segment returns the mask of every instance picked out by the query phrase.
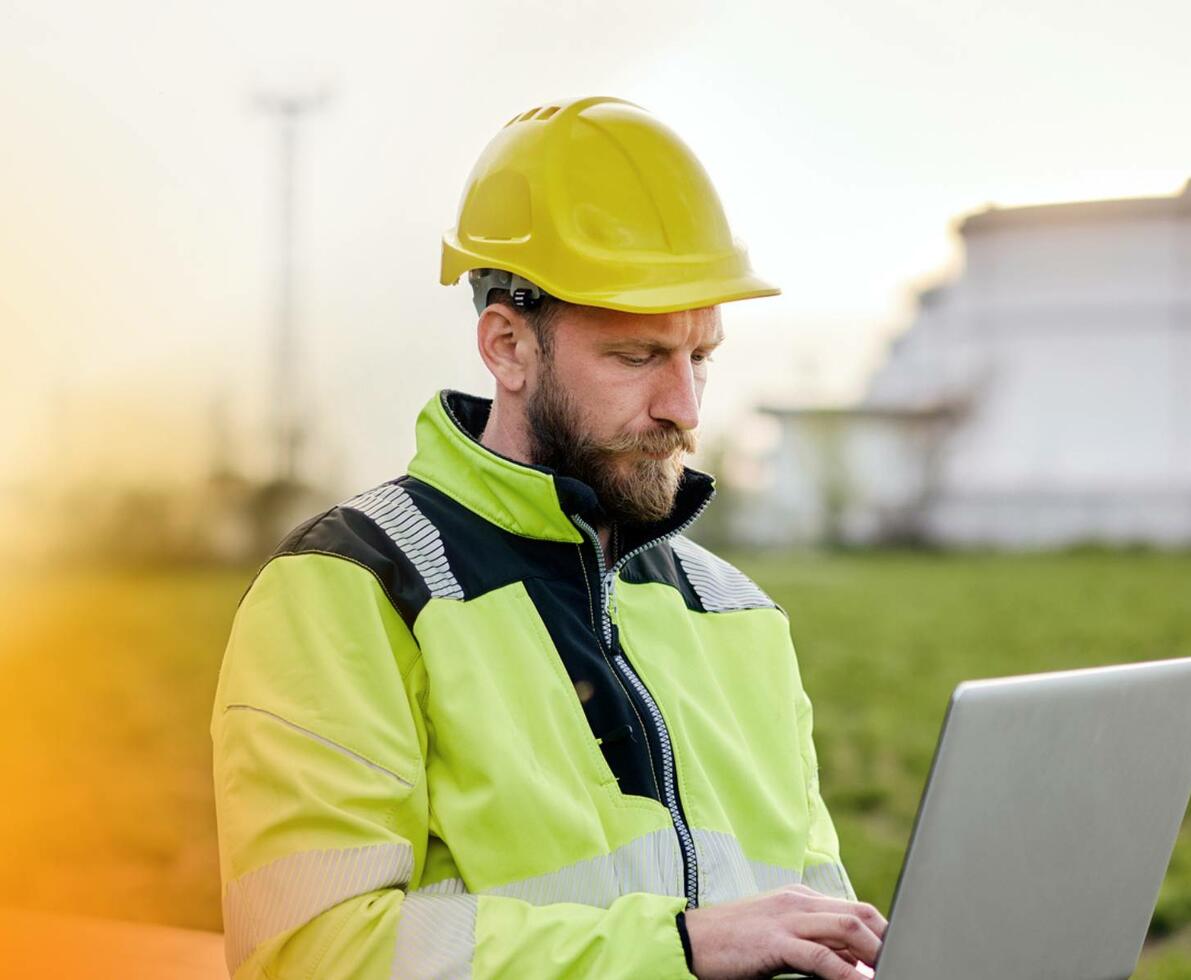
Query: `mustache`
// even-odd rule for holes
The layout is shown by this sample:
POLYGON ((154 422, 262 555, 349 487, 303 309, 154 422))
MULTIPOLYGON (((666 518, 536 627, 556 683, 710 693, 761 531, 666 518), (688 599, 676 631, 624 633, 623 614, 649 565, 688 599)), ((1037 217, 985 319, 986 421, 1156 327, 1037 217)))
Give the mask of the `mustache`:
POLYGON ((697 450, 697 437, 695 431, 672 428, 667 428, 650 430, 640 433, 623 433, 602 444, 599 449, 608 454, 620 454, 632 452, 640 452, 657 454, 682 452, 690 454, 697 450))

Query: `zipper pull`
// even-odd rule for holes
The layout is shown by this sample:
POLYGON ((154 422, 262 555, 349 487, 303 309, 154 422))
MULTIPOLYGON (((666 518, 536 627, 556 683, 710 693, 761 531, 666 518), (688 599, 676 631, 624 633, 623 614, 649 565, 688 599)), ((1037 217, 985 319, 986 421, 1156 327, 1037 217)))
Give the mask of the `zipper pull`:
POLYGON ((605 604, 609 618, 615 621, 617 611, 615 589, 615 571, 613 570, 603 577, 603 589, 605 604))
POLYGON ((618 627, 614 622, 610 622, 611 640, 611 651, 614 656, 621 656, 622 652, 620 647, 619 638, 619 631, 618 627))

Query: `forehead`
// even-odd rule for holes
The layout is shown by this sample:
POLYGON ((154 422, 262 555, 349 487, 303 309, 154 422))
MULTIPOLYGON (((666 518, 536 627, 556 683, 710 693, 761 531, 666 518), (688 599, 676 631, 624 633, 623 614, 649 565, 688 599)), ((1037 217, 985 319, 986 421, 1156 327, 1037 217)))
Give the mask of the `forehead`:
POLYGON ((592 307, 572 307, 565 310, 556 321, 558 339, 584 346, 599 348, 626 343, 639 342, 668 347, 713 345, 723 340, 723 330, 718 306, 658 314, 638 314, 592 307))

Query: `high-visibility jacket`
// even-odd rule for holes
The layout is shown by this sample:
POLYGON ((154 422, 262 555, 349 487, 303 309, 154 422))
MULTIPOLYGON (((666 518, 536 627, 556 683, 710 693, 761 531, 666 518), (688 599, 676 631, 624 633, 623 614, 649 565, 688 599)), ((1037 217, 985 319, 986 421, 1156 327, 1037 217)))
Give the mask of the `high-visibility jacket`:
POLYGON ((746 576, 684 535, 715 493, 711 477, 687 468, 669 520, 623 529, 615 557, 601 553, 596 494, 581 482, 495 454, 478 441, 492 403, 445 390, 428 403, 417 421, 417 451, 407 475, 352 498, 297 527, 259 571, 237 611, 220 676, 212 727, 227 956, 235 977, 689 977, 676 914, 798 881, 839 897, 855 897, 839 859, 837 837, 819 793, 811 720, 784 612, 746 576))

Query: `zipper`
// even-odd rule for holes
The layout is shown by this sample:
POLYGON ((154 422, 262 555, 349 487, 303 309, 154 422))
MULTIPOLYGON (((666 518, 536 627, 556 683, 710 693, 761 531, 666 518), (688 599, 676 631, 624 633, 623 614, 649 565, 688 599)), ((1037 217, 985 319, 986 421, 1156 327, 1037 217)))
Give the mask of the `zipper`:
MULTIPOLYGON (((653 758, 654 751, 649 740, 646 725, 640 709, 627 688, 621 673, 614 665, 611 656, 612 651, 603 644, 596 635, 596 643, 607 666, 632 711, 641 732, 646 735, 644 744, 649 764, 650 775, 659 800, 662 798, 662 791, 658 781, 658 771, 653 758)), ((594 610, 594 598, 580 548, 580 559, 586 588, 594 610)), ((602 577, 603 570, 602 565, 597 571, 597 577, 602 577)), ((593 617, 592 624, 593 630, 598 629, 593 617)))
POLYGON ((686 822, 678 793, 673 750, 666 725, 656 702, 620 648, 617 627, 613 620, 615 609, 615 582, 620 570, 628 561, 647 550, 679 534, 693 523, 712 500, 710 495, 686 521, 668 533, 644 543, 622 557, 605 572, 604 552, 596 530, 578 515, 573 515, 571 519, 591 541, 596 551, 601 577, 600 604, 600 619, 604 642, 612 657, 614 666, 642 702, 651 721, 661 749, 663 802, 671 816, 682 854, 684 873, 684 890, 689 908, 698 908, 698 873, 696 852, 692 834, 686 822))

